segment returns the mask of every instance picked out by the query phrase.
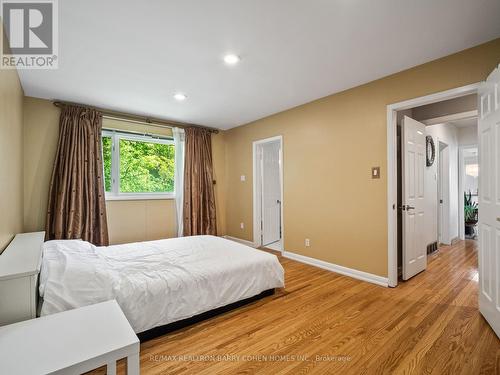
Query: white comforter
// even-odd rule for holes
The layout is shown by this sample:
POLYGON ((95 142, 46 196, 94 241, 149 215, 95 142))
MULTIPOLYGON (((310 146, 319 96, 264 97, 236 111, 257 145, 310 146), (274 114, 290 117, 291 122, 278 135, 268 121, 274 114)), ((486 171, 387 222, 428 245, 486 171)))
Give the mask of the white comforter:
POLYGON ((134 330, 138 332, 186 318, 256 295, 265 290, 284 286, 284 271, 276 256, 232 241, 212 236, 195 236, 104 247, 96 247, 87 242, 75 240, 49 241, 44 244, 40 286, 40 293, 43 298, 41 316, 112 299, 116 299, 134 330))

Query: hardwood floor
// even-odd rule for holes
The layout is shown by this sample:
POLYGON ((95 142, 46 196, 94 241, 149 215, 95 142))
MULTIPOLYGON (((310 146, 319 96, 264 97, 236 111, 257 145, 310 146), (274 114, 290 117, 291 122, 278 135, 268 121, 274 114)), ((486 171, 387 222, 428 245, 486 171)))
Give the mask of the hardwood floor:
MULTIPOLYGON (((478 297, 477 252, 474 241, 461 241, 453 246, 441 248, 437 254, 429 257, 428 270, 393 289, 376 286, 283 258, 280 259, 286 271, 286 288, 258 302, 174 333, 141 344, 141 374, 304 374, 308 373, 321 374, 339 373, 344 374, 491 374, 500 373, 500 342, 478 311, 478 297)), ((124 364, 120 363, 117 370, 124 372, 124 364)))

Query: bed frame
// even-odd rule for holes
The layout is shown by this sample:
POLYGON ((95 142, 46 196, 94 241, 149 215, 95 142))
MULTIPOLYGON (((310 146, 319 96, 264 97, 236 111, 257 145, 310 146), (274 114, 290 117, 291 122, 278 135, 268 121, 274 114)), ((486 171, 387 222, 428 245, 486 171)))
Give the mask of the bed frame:
MULTIPOLYGON (((205 312, 191 317, 164 325, 156 327, 150 329, 136 334, 141 342, 147 341, 181 329, 212 318, 259 300, 275 294, 275 289, 268 289, 257 295, 211 310, 205 312)), ((38 304, 39 302, 39 311, 44 299, 39 297, 38 304)), ((40 314, 38 310, 37 318, 40 314)))
POLYGON ((233 303, 196 315, 192 317, 177 321, 142 332, 137 334, 141 342, 143 342, 166 334, 189 326, 214 317, 233 310, 240 307, 274 294, 276 289, 268 289, 259 294, 233 303))

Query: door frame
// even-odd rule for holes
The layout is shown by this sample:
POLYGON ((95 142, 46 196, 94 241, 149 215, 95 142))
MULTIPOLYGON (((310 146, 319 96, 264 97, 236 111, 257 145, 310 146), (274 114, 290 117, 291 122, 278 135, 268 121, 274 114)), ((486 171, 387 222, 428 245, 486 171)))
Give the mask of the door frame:
POLYGON ((465 240, 465 231, 464 208, 464 195, 465 169, 465 158, 464 151, 470 149, 474 149, 478 150, 478 144, 469 144, 465 145, 460 145, 458 151, 459 159, 458 163, 459 173, 458 172, 459 178, 459 205, 458 209, 459 231, 459 237, 461 240, 465 240))
POLYGON ((397 154, 397 111, 408 109, 419 106, 438 102, 472 94, 477 94, 480 83, 472 84, 404 101, 387 105, 387 216, 388 224, 387 228, 388 252, 388 283, 390 287, 396 287, 398 283, 397 256, 397 154))
POLYGON ((450 145, 437 137, 437 156, 436 160, 437 164, 437 208, 437 222, 438 246, 440 242, 446 245, 451 245, 450 232, 450 185, 451 181, 450 176, 450 145), (447 185, 443 186, 443 179, 441 154, 442 152, 441 145, 444 145, 443 150, 446 150, 448 157, 446 169, 448 173, 447 185), (440 203, 441 198, 443 198, 443 203, 440 203))
POLYGON ((262 197, 262 189, 258 188, 262 179, 261 170, 258 159, 258 151, 262 149, 262 144, 279 141, 280 146, 279 161, 279 165, 281 205, 280 209, 281 231, 281 242, 280 250, 283 254, 285 248, 284 243, 284 217, 283 213, 284 201, 283 172, 283 137, 281 135, 271 137, 254 141, 253 144, 253 153, 252 157, 253 161, 253 241, 255 246, 258 247, 262 246, 262 232, 260 224, 262 219, 262 213, 260 208, 262 197))

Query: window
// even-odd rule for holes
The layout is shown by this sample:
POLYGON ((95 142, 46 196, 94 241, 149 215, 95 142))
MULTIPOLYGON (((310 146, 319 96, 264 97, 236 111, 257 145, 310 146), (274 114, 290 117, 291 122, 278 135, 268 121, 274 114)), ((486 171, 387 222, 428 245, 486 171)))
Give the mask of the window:
POLYGON ((175 149, 173 139, 148 135, 138 135, 124 132, 104 130, 102 134, 102 145, 104 176, 104 183, 107 199, 137 199, 174 198, 175 157, 175 149))

